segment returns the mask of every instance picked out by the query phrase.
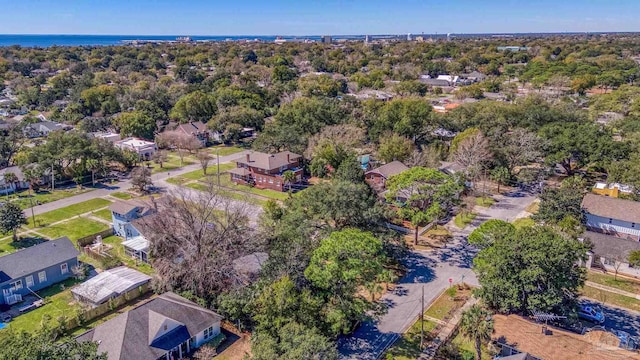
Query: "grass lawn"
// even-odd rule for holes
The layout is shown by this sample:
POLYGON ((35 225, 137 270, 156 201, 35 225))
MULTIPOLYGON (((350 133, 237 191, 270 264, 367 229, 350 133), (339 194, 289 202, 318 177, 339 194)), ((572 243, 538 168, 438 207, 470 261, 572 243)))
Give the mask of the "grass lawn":
POLYGON ((113 192, 115 193, 111 193, 110 196, 123 200, 128 200, 133 198, 133 195, 129 193, 121 192, 113 192))
POLYGON ((587 271, 587 280, 592 282, 611 287, 619 289, 625 291, 633 293, 640 293, 640 282, 625 278, 618 277, 617 280, 614 276, 595 272, 587 271))
POLYGON ((530 213, 534 214, 538 213, 540 205, 540 201, 534 201, 533 203, 528 206, 525 210, 530 213))
POLYGON ((535 223, 531 218, 521 218, 516 220, 512 223, 512 224, 518 229, 525 227, 530 227, 536 224, 535 223))
POLYGON ((178 154, 174 152, 167 153, 167 161, 162 163, 162 167, 158 164, 152 161, 143 163, 146 165, 148 164, 152 171, 152 173, 156 173, 169 171, 173 170, 178 169, 184 166, 194 164, 196 160, 194 156, 189 154, 184 154, 182 164, 178 154))
MULTIPOLYGON (((267 200, 259 199, 247 196, 240 193, 235 192, 221 189, 222 190, 218 190, 218 194, 223 197, 248 203, 256 205, 263 206, 267 203, 267 200)), ((197 190, 202 191, 209 191, 209 186, 199 182, 190 183, 184 186, 197 190)))
POLYGON ((12 236, 4 237, 4 238, 0 239, 0 256, 8 255, 8 254, 20 249, 32 246, 38 244, 45 239, 33 238, 28 239, 22 238, 17 242, 13 242, 12 236))
POLYGON ((37 231, 43 235, 51 239, 55 239, 64 236, 68 236, 72 241, 87 236, 103 231, 109 228, 110 226, 99 222, 81 217, 82 218, 76 218, 65 222, 39 229, 37 231))
MULTIPOLYGON (((100 208, 105 207, 111 204, 110 201, 100 198, 97 198, 55 210, 41 214, 36 216, 36 222, 38 226, 45 226, 49 224, 76 216, 82 214, 87 213, 100 208)), ((34 228, 34 224, 30 216, 29 219, 28 227, 34 228)))
POLYGON ((110 236, 103 239, 103 243, 111 245, 113 249, 109 252, 113 255, 116 255, 123 263, 129 267, 136 269, 146 274, 151 275, 153 271, 152 267, 148 264, 135 260, 128 256, 124 252, 124 248, 120 245, 123 241, 122 237, 114 236, 110 236))
POLYGON ((23 209, 30 208, 32 203, 31 198, 35 207, 38 203, 43 204, 59 200, 94 190, 91 188, 84 188, 81 190, 74 188, 72 189, 56 190, 52 192, 50 191, 44 191, 38 192, 31 196, 29 196, 29 191, 25 190, 9 196, 10 201, 18 205, 23 209))
MULTIPOLYGON (((217 175, 217 165, 213 164, 208 167, 206 176, 201 169, 186 173, 178 176, 186 179, 193 180, 202 180, 208 178, 206 177, 211 177, 215 182, 217 175)), ((232 169, 236 167, 236 165, 232 163, 225 163, 220 165, 220 170, 221 182, 223 176, 228 178, 230 176, 224 172, 232 169)))
POLYGON ((227 187, 238 191, 247 192, 268 198, 270 199, 283 201, 289 198, 289 195, 285 192, 281 192, 272 190, 264 189, 260 189, 243 185, 240 185, 233 183, 228 175, 220 177, 221 186, 227 187))
POLYGON ((111 210, 107 209, 101 209, 103 210, 94 211, 92 215, 99 218, 103 219, 110 222, 112 221, 112 215, 111 210))
POLYGON ((443 320, 453 311, 457 308, 463 305, 466 300, 471 294, 471 290, 459 290, 455 286, 448 289, 456 289, 456 292, 451 291, 455 298, 450 297, 449 290, 442 293, 430 307, 425 311, 425 316, 431 317, 439 320, 443 320))
POLYGON ((216 146, 210 147, 206 149, 209 153, 215 157, 217 153, 218 155, 222 157, 222 156, 226 156, 234 154, 242 151, 245 150, 241 148, 236 146, 232 146, 218 145, 220 146, 216 146))
POLYGON ((458 228, 462 229, 466 227, 468 225, 475 219, 476 215, 477 214, 471 213, 460 213, 454 217, 454 223, 458 228))
MULTIPOLYGON (((398 340, 387 352, 387 354, 391 354, 393 360, 415 360, 420 356, 421 352, 420 345, 421 323, 420 321, 416 321, 407 332, 402 335, 398 340)), ((424 331, 426 335, 436 327, 436 323, 426 320, 424 322, 424 331)), ((425 343, 429 340, 425 335, 425 343)))
POLYGON ((476 205, 483 207, 489 207, 493 205, 496 202, 493 198, 489 197, 479 197, 477 198, 476 199, 476 205))
POLYGON ((73 279, 69 279, 65 281, 38 292, 39 296, 45 299, 45 305, 39 308, 20 315, 12 320, 9 324, 11 329, 15 331, 22 331, 33 332, 41 328, 44 318, 48 315, 54 324, 58 323, 57 319, 61 316, 65 316, 68 318, 75 316, 75 310, 79 308, 77 305, 73 304, 73 297, 70 290, 72 286, 80 281, 73 279))
MULTIPOLYGON (((451 343, 457 346, 459 350, 460 354, 459 359, 473 359, 475 354, 475 347, 474 342, 462 336, 462 335, 459 331, 451 341, 451 343)), ((481 350, 482 352, 482 359, 493 359, 487 348, 486 344, 482 344, 481 350)))
POLYGON ((640 300, 633 298, 601 290, 588 286, 584 286, 581 292, 582 295, 595 300, 605 303, 636 311, 640 311, 640 300))

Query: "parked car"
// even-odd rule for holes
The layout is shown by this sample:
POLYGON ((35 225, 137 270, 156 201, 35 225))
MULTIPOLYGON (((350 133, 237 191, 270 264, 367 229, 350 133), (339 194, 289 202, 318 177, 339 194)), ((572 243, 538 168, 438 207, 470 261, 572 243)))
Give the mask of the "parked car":
POLYGON ((8 314, 5 313, 0 316, 0 322, 7 323, 11 321, 12 320, 12 316, 8 314))
POLYGON ((605 321, 605 316, 600 307, 589 305, 580 305, 578 310, 578 314, 579 318, 592 322, 599 324, 603 324, 605 321))

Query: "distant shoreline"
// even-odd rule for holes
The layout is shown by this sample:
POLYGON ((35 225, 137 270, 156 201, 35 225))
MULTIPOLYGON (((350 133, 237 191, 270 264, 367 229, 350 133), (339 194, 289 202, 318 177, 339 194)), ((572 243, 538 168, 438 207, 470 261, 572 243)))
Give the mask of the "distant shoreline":
MULTIPOLYGON (((288 41, 321 41, 322 35, 285 35, 281 36, 271 35, 228 35, 206 36, 164 35, 93 35, 71 34, 0 34, 0 47, 14 46, 29 47, 76 46, 114 46, 132 44, 155 43, 172 43, 179 42, 177 38, 188 37, 193 43, 206 42, 220 42, 227 41, 250 42, 256 41, 261 42, 273 42, 278 38, 288 41)), ((639 32, 556 32, 554 33, 483 33, 461 34, 448 34, 442 33, 434 34, 412 33, 412 37, 421 36, 436 39, 446 38, 448 35, 455 38, 510 38, 533 37, 590 35, 630 35, 639 34, 639 32)), ((371 34, 370 39, 399 39, 406 38, 408 34, 371 34)), ((364 40, 366 35, 330 35, 333 40, 364 40)))

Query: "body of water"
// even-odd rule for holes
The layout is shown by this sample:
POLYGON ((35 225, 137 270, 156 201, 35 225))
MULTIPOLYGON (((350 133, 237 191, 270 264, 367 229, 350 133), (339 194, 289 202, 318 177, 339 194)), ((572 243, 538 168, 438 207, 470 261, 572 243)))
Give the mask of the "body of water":
MULTIPOLYGON (((63 46, 100 46, 123 45, 130 41, 136 40, 143 41, 175 41, 178 36, 151 36, 129 35, 0 35, 0 47, 18 45, 24 47, 40 47, 63 46)), ((258 40, 266 42, 273 42, 277 36, 254 36, 248 35, 246 36, 189 36, 194 41, 237 41, 246 40, 251 41, 258 40)), ((313 40, 317 41, 321 40, 321 36, 282 36, 282 38, 290 41, 295 40, 313 40)), ((361 38, 356 36, 344 36, 338 38, 361 38)))

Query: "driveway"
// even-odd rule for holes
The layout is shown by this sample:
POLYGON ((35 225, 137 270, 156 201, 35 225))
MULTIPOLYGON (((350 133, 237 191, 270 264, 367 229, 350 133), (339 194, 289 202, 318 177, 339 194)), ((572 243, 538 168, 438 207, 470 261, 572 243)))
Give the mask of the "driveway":
POLYGON ((365 322, 350 336, 341 338, 337 343, 341 359, 376 359, 404 333, 419 316, 421 309, 421 299, 423 287, 425 296, 425 307, 432 303, 439 294, 449 286, 449 278, 455 283, 463 281, 471 285, 478 285, 477 279, 471 268, 473 258, 477 252, 473 246, 469 246, 466 239, 471 231, 488 219, 497 219, 512 221, 522 216, 526 208, 536 199, 534 195, 518 192, 494 197, 499 201, 490 208, 477 208, 478 215, 472 224, 462 230, 452 227, 453 239, 446 247, 431 252, 419 251, 411 251, 403 261, 408 273, 399 281, 395 291, 385 294, 381 301, 388 306, 387 313, 377 319, 365 322))

